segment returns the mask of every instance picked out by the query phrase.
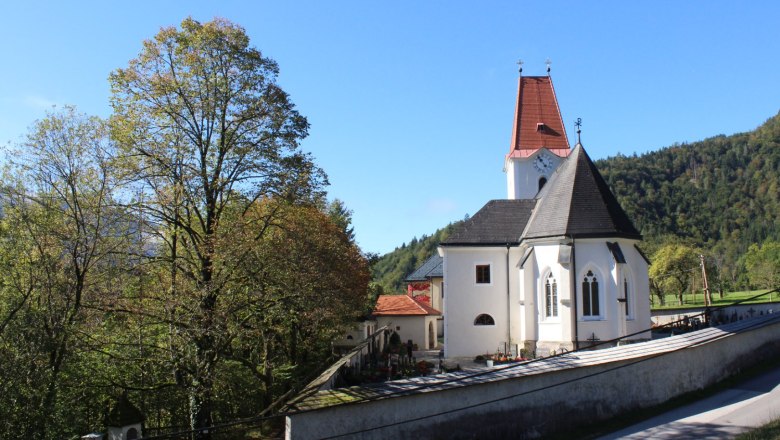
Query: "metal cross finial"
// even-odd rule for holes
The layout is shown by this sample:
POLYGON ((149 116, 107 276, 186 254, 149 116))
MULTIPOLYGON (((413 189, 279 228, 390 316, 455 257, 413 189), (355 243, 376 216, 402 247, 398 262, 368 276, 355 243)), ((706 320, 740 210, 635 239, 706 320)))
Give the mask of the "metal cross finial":
POLYGON ((524 63, 520 58, 517 62, 518 67, 519 69, 519 73, 522 74, 523 69, 522 67, 524 63))
POLYGON ((575 125, 577 129, 576 131, 577 135, 577 143, 580 144, 580 137, 582 121, 581 118, 577 118, 576 122, 575 120, 575 125))
POLYGON ((552 65, 550 58, 546 59, 545 63, 547 67, 547 72, 549 76, 551 69, 551 63, 552 65))

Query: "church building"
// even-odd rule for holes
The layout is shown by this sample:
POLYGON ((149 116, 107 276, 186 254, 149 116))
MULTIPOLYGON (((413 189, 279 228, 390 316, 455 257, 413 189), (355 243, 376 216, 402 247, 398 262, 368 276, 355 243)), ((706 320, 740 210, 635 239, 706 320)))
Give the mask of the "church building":
POLYGON ((537 355, 589 346, 595 341, 605 341, 629 335, 632 340, 649 339, 649 332, 633 335, 650 327, 648 261, 637 246, 642 237, 621 207, 579 141, 570 148, 551 78, 544 76, 523 76, 519 78, 517 102, 509 153, 504 157, 508 196, 506 200, 491 200, 440 244, 438 253, 442 256, 445 299, 443 303, 445 356, 449 358, 523 349, 537 355))

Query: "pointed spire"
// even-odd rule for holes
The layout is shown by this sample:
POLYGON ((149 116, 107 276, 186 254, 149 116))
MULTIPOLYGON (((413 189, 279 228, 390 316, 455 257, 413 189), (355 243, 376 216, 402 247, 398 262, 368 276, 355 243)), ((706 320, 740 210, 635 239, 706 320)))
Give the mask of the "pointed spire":
POLYGON ((570 153, 570 148, 551 78, 550 76, 521 76, 518 81, 518 93, 510 147, 509 157, 527 157, 541 148, 546 148, 558 156, 565 157, 570 153))

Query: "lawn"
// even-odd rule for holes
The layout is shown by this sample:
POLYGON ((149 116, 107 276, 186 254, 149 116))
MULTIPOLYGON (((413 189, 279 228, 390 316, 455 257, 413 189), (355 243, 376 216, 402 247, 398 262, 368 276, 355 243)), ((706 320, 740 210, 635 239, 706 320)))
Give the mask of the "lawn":
MULTIPOLYGON (((683 304, 680 304, 679 299, 676 295, 665 295, 665 306, 659 305, 657 296, 651 295, 651 309, 673 309, 680 308, 704 306, 704 299, 702 291, 694 294, 687 293, 683 297, 683 304)), ((728 305, 738 301, 746 300, 761 294, 768 292, 768 290, 765 289, 761 290, 725 292, 722 299, 717 292, 713 292, 712 296, 713 302, 713 306, 719 306, 728 305)), ((760 303, 776 301, 780 300, 780 293, 774 291, 774 293, 756 298, 744 303, 760 303)))
POLYGON ((780 419, 777 419, 763 426, 740 435, 735 440, 776 440, 780 439, 780 419))

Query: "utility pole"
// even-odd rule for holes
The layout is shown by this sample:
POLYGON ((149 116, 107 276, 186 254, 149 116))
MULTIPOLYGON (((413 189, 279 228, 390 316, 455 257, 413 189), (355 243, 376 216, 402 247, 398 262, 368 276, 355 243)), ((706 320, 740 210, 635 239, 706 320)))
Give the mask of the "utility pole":
POLYGON ((703 253, 699 255, 700 260, 700 264, 702 272, 703 282, 704 300, 707 307, 711 306, 711 296, 708 284, 705 265, 703 253))

